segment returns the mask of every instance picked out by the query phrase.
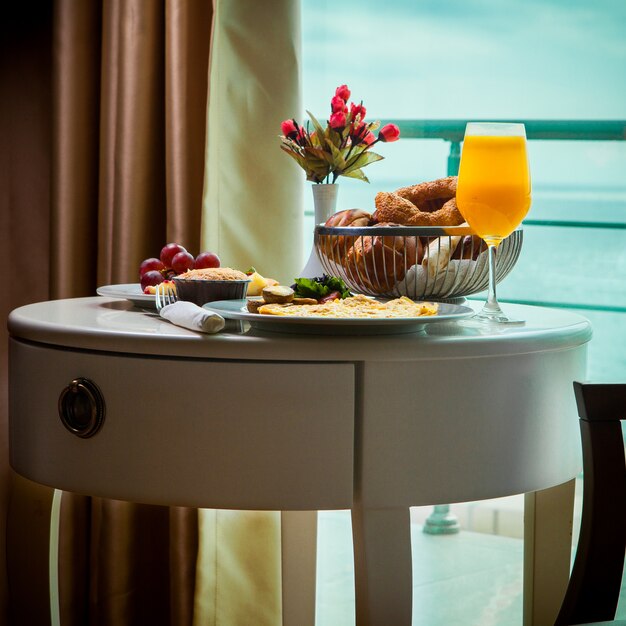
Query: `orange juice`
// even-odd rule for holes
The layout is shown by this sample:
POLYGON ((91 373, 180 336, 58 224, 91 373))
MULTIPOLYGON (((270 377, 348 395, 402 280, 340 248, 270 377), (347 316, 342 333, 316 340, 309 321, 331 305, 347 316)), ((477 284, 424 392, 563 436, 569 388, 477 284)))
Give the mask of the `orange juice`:
POLYGON ((525 137, 513 136, 466 135, 463 146, 459 173, 456 199, 459 210, 472 229, 488 243, 497 243, 517 228, 530 208, 531 200, 531 188, 525 137))

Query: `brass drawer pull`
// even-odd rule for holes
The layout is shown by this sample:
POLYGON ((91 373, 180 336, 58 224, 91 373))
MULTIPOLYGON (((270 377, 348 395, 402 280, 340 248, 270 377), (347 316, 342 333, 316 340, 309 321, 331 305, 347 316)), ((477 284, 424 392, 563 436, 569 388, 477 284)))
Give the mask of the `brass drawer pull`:
POLYGON ((99 389, 93 381, 85 378, 76 378, 61 392, 58 402, 58 409, 60 418, 64 426, 71 432, 81 438, 89 438, 96 434, 102 426, 105 415, 105 404, 104 399, 99 389))

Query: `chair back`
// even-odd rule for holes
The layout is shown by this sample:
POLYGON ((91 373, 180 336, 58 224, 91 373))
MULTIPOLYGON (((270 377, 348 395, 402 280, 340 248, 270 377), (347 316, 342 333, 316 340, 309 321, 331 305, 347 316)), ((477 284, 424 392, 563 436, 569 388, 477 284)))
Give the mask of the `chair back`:
POLYGON ((564 601, 554 626, 560 626, 602 621, 614 619, 620 591, 626 546, 626 472, 621 420, 626 420, 626 384, 596 384, 574 382, 574 389, 579 413, 583 453, 583 504, 580 535, 573 568, 564 601))

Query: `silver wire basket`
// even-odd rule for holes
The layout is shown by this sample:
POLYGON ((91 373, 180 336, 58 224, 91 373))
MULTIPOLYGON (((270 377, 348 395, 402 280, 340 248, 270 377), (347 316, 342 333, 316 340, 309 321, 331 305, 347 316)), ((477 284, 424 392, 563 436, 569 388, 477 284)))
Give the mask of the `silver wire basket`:
MULTIPOLYGON (((438 227, 382 226, 352 227, 331 227, 317 225, 314 234, 314 244, 321 264, 327 274, 341 277, 352 291, 368 295, 384 297, 398 297, 404 295, 416 300, 459 301, 469 295, 483 291, 488 288, 488 257, 485 243, 467 226, 438 227)), ((524 232, 519 228, 501 242, 497 252, 496 281, 500 282, 513 268, 520 254, 524 232)))

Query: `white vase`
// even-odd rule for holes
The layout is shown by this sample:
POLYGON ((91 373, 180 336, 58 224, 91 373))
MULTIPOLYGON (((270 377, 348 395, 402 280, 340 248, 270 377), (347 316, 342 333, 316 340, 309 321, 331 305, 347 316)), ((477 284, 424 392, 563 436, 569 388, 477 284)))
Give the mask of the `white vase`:
MULTIPOLYGON (((330 216, 336 212, 338 189, 338 184, 313 184, 312 188, 314 204, 314 212, 315 216, 314 225, 324 224, 330 216)), ((311 278, 321 276, 324 272, 315 248, 314 243, 307 262, 298 277, 311 278)))

